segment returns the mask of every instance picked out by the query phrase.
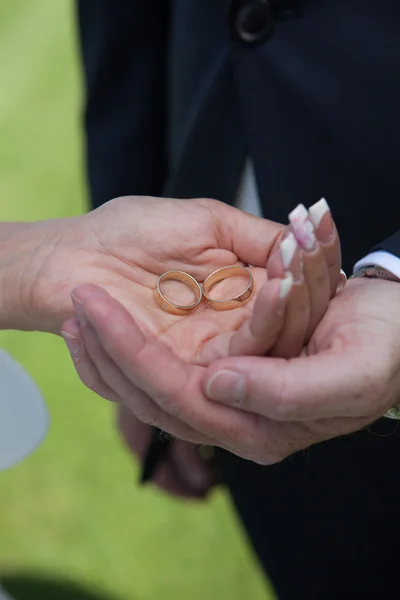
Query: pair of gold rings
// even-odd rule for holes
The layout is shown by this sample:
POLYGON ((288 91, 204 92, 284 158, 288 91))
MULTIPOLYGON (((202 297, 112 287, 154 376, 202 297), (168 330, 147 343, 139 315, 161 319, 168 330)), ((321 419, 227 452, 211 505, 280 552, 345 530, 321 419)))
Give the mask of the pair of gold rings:
POLYGON ((241 266, 231 266, 218 269, 208 276, 202 285, 193 277, 186 272, 171 270, 164 273, 159 277, 154 293, 154 297, 157 304, 161 309, 172 314, 179 315, 184 315, 188 314, 198 306, 204 297, 210 306, 217 311, 230 310, 244 306, 252 297, 254 290, 254 282, 252 273, 248 268, 241 266), (195 294, 195 300, 191 304, 185 305, 177 304, 166 298, 161 289, 161 284, 167 280, 172 280, 180 282, 187 286, 195 294), (235 296, 223 300, 217 299, 213 299, 210 295, 214 287, 220 282, 228 278, 239 276, 246 276, 248 282, 244 290, 235 296))

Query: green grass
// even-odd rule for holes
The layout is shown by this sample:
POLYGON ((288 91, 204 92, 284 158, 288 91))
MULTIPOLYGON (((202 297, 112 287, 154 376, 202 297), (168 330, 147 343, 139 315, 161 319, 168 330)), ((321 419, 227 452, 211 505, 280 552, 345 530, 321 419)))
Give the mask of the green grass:
MULTIPOLYGON (((113 423, 112 407, 83 388, 74 373, 62 341, 50 336, 0 331, 0 344, 18 359, 32 375, 44 393, 52 418, 51 432, 39 450, 22 464, 0 475, 0 570, 1 574, 28 574, 40 578, 66 579, 100 592, 111 600, 192 599, 242 600, 246 595, 253 600, 265 600, 269 596, 226 496, 220 491, 206 504, 183 504, 151 490, 140 490, 135 483, 137 468, 119 442, 113 423)), ((66 0, 3 0, 0 4, 0 220, 32 220, 75 214, 86 209, 79 116, 80 104, 80 83, 74 27, 72 3, 66 0)), ((44 600, 42 592, 33 592, 30 597, 44 600)), ((45 596, 59 600, 61 595, 45 596)))

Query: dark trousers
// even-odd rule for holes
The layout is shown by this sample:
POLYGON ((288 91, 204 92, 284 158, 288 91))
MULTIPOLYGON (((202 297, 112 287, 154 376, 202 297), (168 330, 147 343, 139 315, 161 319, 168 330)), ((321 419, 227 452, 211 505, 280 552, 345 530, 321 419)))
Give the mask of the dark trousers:
POLYGON ((370 600, 400 598, 399 566, 400 552, 400 431, 396 433, 396 422, 384 420, 357 434, 327 442, 295 455, 278 465, 266 467, 256 465, 221 451, 218 457, 225 481, 230 489, 240 517, 244 524, 262 566, 271 579, 280 600, 370 600))

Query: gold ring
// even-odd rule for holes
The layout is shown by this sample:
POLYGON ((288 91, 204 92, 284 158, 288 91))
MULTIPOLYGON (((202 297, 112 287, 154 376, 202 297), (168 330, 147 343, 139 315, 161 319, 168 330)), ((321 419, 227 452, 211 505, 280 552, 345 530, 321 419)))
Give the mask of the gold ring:
POLYGON ((244 306, 252 297, 254 290, 254 282, 252 273, 248 268, 241 266, 233 266, 229 267, 224 267, 217 270, 207 277, 203 284, 203 294, 210 306, 216 310, 230 310, 244 306), (248 277, 249 282, 245 289, 239 294, 233 297, 228 298, 224 300, 219 300, 210 298, 209 294, 214 286, 218 283, 230 277, 243 276, 244 274, 248 277))
POLYGON ((171 270, 164 273, 158 279, 156 288, 154 290, 154 297, 156 302, 161 309, 172 314, 179 315, 186 315, 199 305, 202 299, 203 294, 201 286, 192 276, 184 272, 171 270), (171 280, 172 280, 181 282, 192 290, 195 296, 195 301, 188 305, 179 305, 167 299, 163 294, 161 290, 161 282, 171 280))

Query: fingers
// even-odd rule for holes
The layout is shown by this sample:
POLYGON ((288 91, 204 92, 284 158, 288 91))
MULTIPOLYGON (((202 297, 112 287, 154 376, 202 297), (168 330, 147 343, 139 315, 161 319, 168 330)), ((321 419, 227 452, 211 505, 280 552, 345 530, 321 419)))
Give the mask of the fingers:
POLYGON ((264 419, 264 426, 263 431, 256 441, 255 445, 254 458, 255 462, 265 465, 272 465, 280 462, 297 452, 305 449, 315 444, 323 442, 333 438, 351 433, 361 429, 371 423, 371 419, 361 418, 333 418, 313 421, 299 422, 288 422, 276 421, 264 419))
POLYGON ((304 342, 307 342, 325 313, 329 303, 330 295, 330 283, 328 267, 324 253, 316 235, 314 227, 307 210, 303 205, 298 205, 289 215, 289 221, 293 232, 299 245, 302 249, 301 256, 303 267, 303 276, 308 292, 310 313, 307 331, 304 342))
POLYGON ((330 299, 335 295, 340 280, 341 258, 341 249, 339 236, 328 204, 324 198, 323 198, 309 208, 309 216, 314 226, 316 236, 325 257, 326 264, 328 269, 330 286, 330 299))
POLYGON ((211 201, 203 201, 216 216, 219 244, 220 248, 227 249, 234 253, 240 262, 264 268, 270 253, 277 239, 284 228, 283 225, 261 218, 248 214, 221 202, 211 201))
MULTIPOLYGON (((141 389, 133 384, 124 374, 110 356, 108 356, 101 345, 96 331, 87 320, 83 308, 83 299, 96 298, 96 294, 101 297, 109 298, 107 293, 94 286, 85 285, 79 288, 79 297, 72 296, 74 307, 79 320, 80 337, 83 348, 81 354, 82 358, 75 360, 75 367, 79 376, 85 385, 103 397, 119 402, 124 402, 136 416, 144 423, 155 426, 179 438, 196 443, 207 444, 213 444, 207 436, 201 435, 186 425, 168 415, 141 389)), ((65 324, 62 331, 70 330, 70 325, 65 324)))
POLYGON ((74 317, 69 319, 62 325, 61 334, 66 344, 69 351, 77 373, 82 382, 87 387, 105 399, 115 402, 119 401, 117 394, 104 382, 95 365, 91 359, 86 349, 83 341, 79 324, 77 319, 74 317))
POLYGON ((290 272, 282 279, 275 279, 267 281, 261 289, 257 298, 252 315, 249 319, 246 319, 238 331, 232 334, 229 345, 229 356, 250 355, 265 355, 275 343, 281 331, 285 319, 287 302, 293 286, 293 277, 290 272))
POLYGON ((263 416, 276 421, 302 421, 332 418, 338 416, 352 418, 380 416, 376 403, 384 396, 383 379, 381 369, 376 360, 369 360, 360 352, 356 358, 351 350, 346 352, 341 348, 311 356, 303 356, 287 361, 275 358, 244 357, 224 359, 215 363, 208 368, 204 383, 204 389, 207 396, 215 401, 263 416))
POLYGON ((291 272, 293 280, 293 285, 287 301, 284 323, 276 342, 269 352, 271 356, 290 358, 299 355, 304 344, 310 317, 310 307, 308 290, 304 279, 301 255, 301 250, 294 236, 290 231, 286 231, 278 249, 270 258, 267 264, 268 277, 283 277, 285 272, 291 272))
MULTIPOLYGON (((117 365, 128 380, 144 394, 153 400, 163 413, 161 425, 156 417, 155 425, 166 431, 183 438, 193 440, 189 435, 193 430, 198 432, 199 444, 216 445, 235 452, 240 445, 251 447, 259 421, 256 416, 212 403, 205 398, 201 388, 201 384, 204 368, 187 364, 176 356, 164 345, 154 340, 145 337, 127 311, 105 292, 98 292, 86 295, 88 286, 81 286, 74 291, 74 297, 79 299, 83 295, 82 308, 88 321, 96 332, 101 346, 106 355, 117 365), (185 436, 173 429, 177 421, 190 429, 185 436)), ((132 407, 128 397, 125 402, 132 407)), ((100 364, 97 360, 98 369, 100 364)))
POLYGON ((283 279, 277 278, 266 281, 259 291, 251 316, 244 321, 237 331, 227 332, 212 339, 203 346, 199 359, 200 363, 208 365, 215 359, 229 356, 250 355, 265 355, 275 343, 283 325, 285 317, 286 304, 292 288, 293 282, 292 275, 289 271, 283 279))
POLYGON ((279 234, 280 239, 278 249, 269 259, 267 266, 269 278, 283 277, 288 268, 292 271, 295 284, 288 299, 285 314, 277 309, 278 305, 277 283, 268 281, 259 293, 251 319, 247 319, 237 332, 224 334, 215 338, 203 347, 204 365, 219 357, 241 355, 260 355, 267 354, 288 358, 298 356, 326 312, 331 295, 331 289, 336 290, 340 275, 340 245, 336 230, 326 200, 321 200, 310 209, 317 226, 317 231, 304 205, 299 205, 289 216, 291 230, 279 234))

